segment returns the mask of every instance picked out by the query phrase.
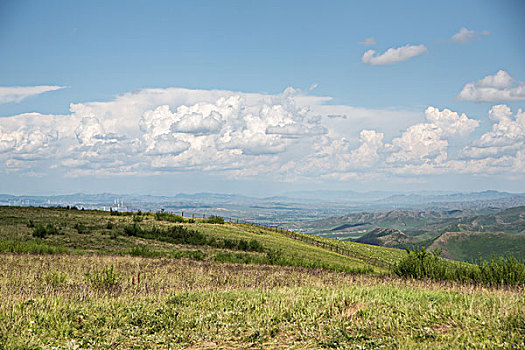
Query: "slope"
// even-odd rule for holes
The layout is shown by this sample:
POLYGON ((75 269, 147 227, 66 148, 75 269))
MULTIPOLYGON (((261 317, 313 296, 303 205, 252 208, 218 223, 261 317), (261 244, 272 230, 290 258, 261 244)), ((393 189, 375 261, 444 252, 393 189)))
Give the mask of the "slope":
POLYGON ((311 236, 259 226, 232 223, 214 224, 202 219, 181 218, 174 215, 169 216, 150 213, 112 213, 100 211, 88 211, 60 208, 0 207, 0 251, 9 252, 50 252, 86 254, 133 255, 152 257, 169 257, 176 258, 185 257, 198 260, 297 266, 321 268, 344 272, 384 273, 397 258, 402 256, 404 252, 380 247, 370 247, 365 245, 341 246, 338 241, 319 238, 312 240, 311 236), (39 229, 44 231, 40 238, 34 237, 39 229), (167 220, 184 222, 174 223, 167 220))

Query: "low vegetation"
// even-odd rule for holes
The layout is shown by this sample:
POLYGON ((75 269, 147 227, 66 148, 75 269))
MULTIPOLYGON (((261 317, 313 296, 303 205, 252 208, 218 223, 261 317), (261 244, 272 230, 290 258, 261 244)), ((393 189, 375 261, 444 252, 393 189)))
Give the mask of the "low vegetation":
POLYGON ((166 349, 199 348, 273 348, 277 349, 382 348, 456 349, 461 348, 524 348, 525 298, 523 290, 482 288, 470 285, 345 274, 327 270, 261 265, 230 264, 202 261, 159 259, 125 256, 49 255, 24 255, 2 254, 0 258, 0 265, 4 267, 0 277, 0 348, 12 349, 131 348, 166 349))
POLYGON ((525 285, 525 264, 512 256, 495 258, 495 256, 489 260, 484 260, 480 257, 476 264, 459 263, 444 259, 439 257, 441 251, 435 251, 430 253, 424 248, 416 248, 412 250, 406 250, 407 255, 394 266, 393 272, 400 277, 420 278, 427 278, 437 280, 450 280, 482 284, 494 286, 517 285, 525 285))
POLYGON ((376 266, 363 259, 348 257, 311 244, 293 239, 274 229, 226 222, 217 217, 212 216, 205 219, 184 218, 170 213, 149 213, 145 212, 127 213, 69 209, 65 208, 25 208, 0 207, 0 242, 10 242, 1 247, 3 251, 41 254, 47 251, 74 254, 95 254, 128 255, 161 258, 189 258, 200 260, 223 262, 240 262, 250 264, 267 264, 323 268, 343 272, 386 274, 388 270, 383 265, 376 266), (43 238, 34 238, 33 233, 36 226, 43 226, 46 231, 43 238), (47 225, 58 228, 58 233, 47 234, 47 225))
POLYGON ((524 266, 522 262, 508 258, 469 264, 450 261, 422 249, 405 252, 399 250, 338 241, 261 227, 225 222, 215 219, 189 219, 166 213, 135 213, 131 215, 86 210, 0 207, 0 349, 67 349, 102 348, 121 349, 134 348, 163 349, 202 348, 284 348, 289 349, 370 348, 524 348, 525 317, 524 266))

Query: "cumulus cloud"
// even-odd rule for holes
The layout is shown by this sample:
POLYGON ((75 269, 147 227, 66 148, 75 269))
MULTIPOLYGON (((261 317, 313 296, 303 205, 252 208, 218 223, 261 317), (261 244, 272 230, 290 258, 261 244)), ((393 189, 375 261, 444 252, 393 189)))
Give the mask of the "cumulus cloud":
MULTIPOLYGON (((424 122, 420 111, 400 110, 376 110, 329 104, 330 97, 311 96, 290 88, 278 94, 258 94, 219 90, 194 90, 171 88, 142 90, 120 95, 111 101, 71 104, 69 115, 46 115, 30 113, 0 119, 0 172, 17 171, 32 174, 53 170, 66 172, 70 176, 121 176, 157 174, 168 172, 192 172, 220 174, 232 177, 267 176, 284 181, 294 181, 298 179, 365 179, 396 175, 418 175, 454 172, 493 173, 504 171, 513 174, 523 172, 525 153, 524 142, 525 115, 521 110, 514 113, 505 105, 494 106, 488 114, 493 127, 473 141, 472 134, 480 122, 452 110, 427 107, 424 122)), ((482 81, 481 85, 508 86, 504 79, 493 78, 482 81)))
POLYGON ((213 111, 206 117, 199 113, 184 114, 181 118, 172 124, 170 128, 172 132, 188 133, 200 135, 218 133, 221 129, 224 123, 222 119, 222 115, 220 113, 213 111))
POLYGON ((65 87, 59 86, 52 86, 42 85, 43 86, 9 87, 0 87, 0 104, 13 102, 18 103, 28 97, 41 94, 46 92, 58 90, 65 87))
POLYGON ((468 30, 467 28, 463 27, 460 30, 451 37, 452 40, 458 43, 464 43, 475 40, 479 40, 484 35, 489 35, 489 32, 487 31, 480 32, 472 30, 468 30))
POLYGON ((442 110, 432 107, 428 107, 425 111, 425 115, 428 123, 419 123, 408 128, 400 137, 393 139, 392 144, 388 146, 394 152, 388 157, 387 162, 392 163, 443 163, 447 158, 448 138, 455 136, 465 136, 471 133, 479 124, 478 120, 470 119, 464 114, 460 115, 447 109, 442 110))
POLYGON ((485 133, 477 140, 463 150, 462 154, 467 157, 474 158, 482 158, 490 156, 506 155, 511 154, 516 154, 517 151, 525 149, 525 113, 520 109, 514 117, 512 112, 508 106, 504 105, 496 105, 491 108, 489 112, 489 118, 493 123, 492 128, 489 132, 485 133))
POLYGON ((390 48, 385 52, 381 54, 376 54, 376 51, 372 50, 369 50, 364 53, 362 57, 362 62, 368 65, 391 65, 400 62, 405 61, 429 51, 424 45, 406 45, 401 47, 395 48, 390 48))
POLYGON ((476 128, 479 126, 479 121, 469 118, 464 114, 460 115, 456 112, 451 111, 447 109, 440 110, 433 107, 428 107, 425 111, 425 115, 427 120, 438 127, 444 136, 465 136, 471 133, 476 128))
POLYGON ((327 133, 327 129, 321 126, 317 126, 308 127, 304 125, 295 123, 297 124, 289 124, 283 125, 269 126, 266 130, 266 134, 271 134, 280 135, 289 138, 293 138, 312 135, 321 135, 327 133))
POLYGON ((367 46, 372 46, 376 44, 376 42, 375 38, 371 37, 370 37, 360 42, 359 43, 359 44, 367 46))
POLYGON ((383 140, 384 134, 377 132, 374 130, 362 130, 360 134, 360 138, 361 144, 358 148, 352 151, 350 155, 350 162, 360 166, 369 167, 375 164, 380 158, 379 152, 383 147, 383 140))
POLYGON ((189 149, 191 145, 190 143, 179 140, 173 135, 167 134, 163 134, 153 139, 146 150, 147 154, 154 155, 177 155, 189 149))
POLYGON ((447 159, 447 153, 448 141, 441 138, 442 131, 437 125, 423 123, 414 125, 407 129, 400 137, 396 138, 392 141, 392 148, 396 150, 390 156, 386 161, 390 163, 424 163, 432 161, 438 163, 447 159))
POLYGON ((500 69, 496 74, 487 76, 480 80, 479 81, 466 84, 460 93, 458 94, 457 99, 462 100, 467 100, 481 102, 509 101, 516 100, 525 100, 525 82, 517 82, 506 72, 500 69))

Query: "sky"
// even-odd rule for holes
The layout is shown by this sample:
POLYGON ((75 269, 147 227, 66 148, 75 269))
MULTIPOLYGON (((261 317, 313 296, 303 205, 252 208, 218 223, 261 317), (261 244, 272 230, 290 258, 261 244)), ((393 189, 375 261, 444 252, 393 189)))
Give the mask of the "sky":
POLYGON ((499 190, 525 193, 525 2, 516 0, 486 1, 138 1, 5 1, 0 2, 0 192, 13 194, 116 193, 168 194, 205 192, 234 193, 263 196, 298 190, 417 191, 470 191, 499 190))

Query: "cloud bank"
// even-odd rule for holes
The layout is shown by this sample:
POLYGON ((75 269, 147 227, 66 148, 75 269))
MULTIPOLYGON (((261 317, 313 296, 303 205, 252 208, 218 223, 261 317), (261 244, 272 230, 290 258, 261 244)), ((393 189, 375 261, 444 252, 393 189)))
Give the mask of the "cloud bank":
MULTIPOLYGON (((492 106, 488 114, 490 128, 473 136, 482 123, 478 120, 452 110, 429 107, 423 112, 404 110, 375 110, 328 104, 330 97, 309 96, 290 87, 279 94, 259 94, 220 90, 148 89, 119 95, 112 101, 71 104, 68 115, 23 114, 0 119, 0 172, 27 174, 45 174, 52 170, 62 172, 68 176, 120 176, 191 172, 212 174, 237 178, 256 177, 284 181, 330 179, 371 179, 449 173, 491 174, 496 173, 518 176, 525 174, 525 114, 520 110, 514 113, 505 105, 492 106)), ((496 77, 485 80, 481 84, 503 87, 509 86, 504 80, 496 77)))

